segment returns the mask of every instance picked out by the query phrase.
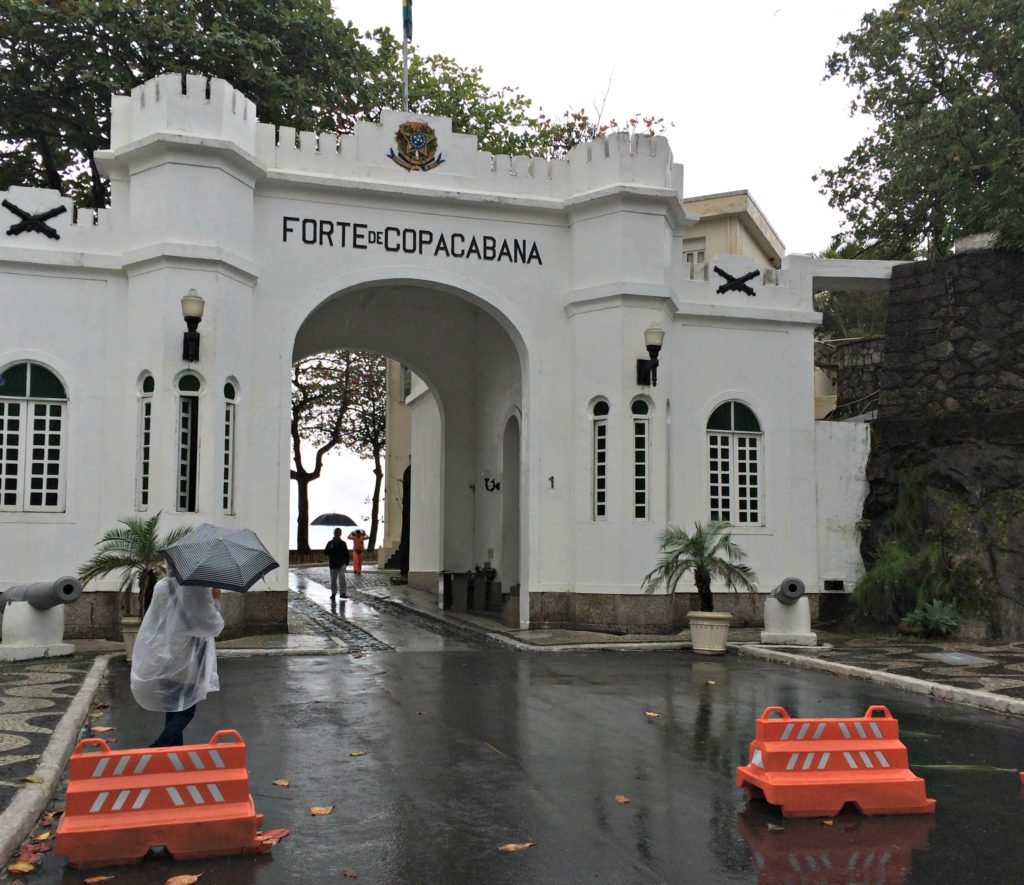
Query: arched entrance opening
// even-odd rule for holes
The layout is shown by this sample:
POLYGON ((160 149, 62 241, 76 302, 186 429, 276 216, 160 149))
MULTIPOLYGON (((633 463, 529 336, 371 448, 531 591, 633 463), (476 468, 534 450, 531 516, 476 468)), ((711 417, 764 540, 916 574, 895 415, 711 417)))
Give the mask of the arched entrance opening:
POLYGON ((506 525, 511 517, 521 523, 519 450, 523 443, 519 419, 515 423, 515 443, 508 441, 507 415, 524 415, 524 346, 513 324, 496 309, 470 293, 434 283, 398 280, 368 283, 339 291, 314 306, 295 333, 292 362, 312 354, 334 350, 373 351, 401 363, 417 376, 406 399, 411 413, 411 474, 415 476, 409 503, 408 573, 410 586, 436 592, 441 573, 448 571, 464 578, 488 561, 500 566, 496 580, 506 596, 511 584, 501 572, 508 570, 521 585, 521 524, 514 531, 506 525), (507 470, 510 464, 515 472, 496 488, 492 478, 507 470))

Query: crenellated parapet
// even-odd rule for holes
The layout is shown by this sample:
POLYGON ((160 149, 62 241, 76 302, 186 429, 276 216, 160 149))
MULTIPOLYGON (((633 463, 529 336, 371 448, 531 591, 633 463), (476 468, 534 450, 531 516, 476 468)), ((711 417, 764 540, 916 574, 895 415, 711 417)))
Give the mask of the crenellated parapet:
POLYGON ((385 110, 379 123, 359 121, 351 134, 299 132, 291 128, 257 124, 256 156, 272 177, 301 175, 380 184, 390 186, 403 185, 436 191, 561 200, 619 186, 682 192, 683 166, 674 163, 667 139, 618 133, 575 147, 567 157, 554 160, 535 157, 490 154, 479 150, 476 137, 453 132, 450 119, 385 110), (410 120, 430 126, 437 138, 436 164, 426 171, 405 168, 393 158, 399 127, 410 120))
POLYGON ((231 142, 249 154, 254 154, 257 117, 255 104, 224 80, 195 75, 163 74, 134 88, 129 96, 112 96, 111 135, 111 149, 115 151, 159 134, 176 134, 231 142))

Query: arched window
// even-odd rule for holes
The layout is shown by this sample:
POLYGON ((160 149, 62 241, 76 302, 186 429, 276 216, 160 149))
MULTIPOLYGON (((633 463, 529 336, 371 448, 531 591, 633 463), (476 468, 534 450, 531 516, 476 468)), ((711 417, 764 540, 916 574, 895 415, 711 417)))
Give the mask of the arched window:
POLYGON ((730 522, 739 525, 763 525, 763 508, 762 487, 763 437, 760 424, 755 414, 742 403, 731 401, 721 404, 713 411, 707 423, 710 520, 730 522))
POLYGON ((153 376, 146 372, 140 382, 138 388, 137 464, 136 510, 146 511, 149 505, 151 473, 152 413, 155 384, 153 376))
POLYGON ((221 502, 223 512, 229 514, 234 513, 234 469, 236 408, 238 396, 238 389, 237 384, 233 379, 229 379, 224 386, 223 448, 221 502))
POLYGON ((176 509, 181 512, 195 512, 198 477, 198 443, 200 378, 195 373, 186 373, 178 380, 178 445, 176 509))
POLYGON ((595 403, 592 409, 592 514, 593 520, 604 520, 607 514, 607 504, 608 424, 609 404, 602 400, 595 403))
POLYGON ((20 362, 0 371, 0 511, 64 511, 65 505, 66 446, 68 413, 68 398, 64 385, 52 371, 35 362, 20 362))
POLYGON ((650 407, 645 399, 637 399, 631 404, 633 435, 634 519, 645 520, 649 518, 650 463, 650 421, 649 417, 650 407))

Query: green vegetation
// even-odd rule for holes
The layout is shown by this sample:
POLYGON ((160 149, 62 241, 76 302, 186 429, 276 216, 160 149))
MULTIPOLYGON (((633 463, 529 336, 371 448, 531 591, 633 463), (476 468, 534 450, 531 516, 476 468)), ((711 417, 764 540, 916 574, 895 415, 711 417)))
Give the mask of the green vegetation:
POLYGON ((984 615, 995 591, 988 565, 987 546, 996 535, 1001 507, 972 505, 963 497, 951 492, 918 484, 905 475, 900 482, 896 507, 877 523, 875 557, 853 592, 856 615, 878 624, 895 624, 915 611, 930 605, 929 613, 946 613, 946 608, 933 608, 938 602, 962 615, 984 615))
POLYGON ((91 559, 79 568, 79 578, 84 586, 115 571, 120 571, 121 583, 119 589, 121 615, 144 615, 157 581, 166 574, 166 566, 160 550, 180 539, 190 530, 190 526, 179 526, 161 537, 157 526, 162 513, 158 512, 150 518, 128 517, 119 520, 119 526, 106 532, 96 545, 97 551, 91 559), (133 603, 132 586, 138 590, 138 603, 133 603))
POLYGON ((1024 163, 1024 73, 1021 66, 1024 26, 1021 0, 896 0, 889 7, 865 14, 857 30, 840 37, 840 48, 827 60, 827 77, 838 77, 857 90, 850 112, 872 117, 875 130, 859 142, 836 168, 822 170, 822 192, 847 218, 836 242, 860 241, 876 249, 873 257, 904 257, 924 244, 931 256, 949 255, 955 237, 994 231, 1002 248, 1024 248, 1024 190, 1019 186, 1024 163))
POLYGON ((920 628, 925 636, 932 638, 949 636, 959 628, 959 618, 955 605, 935 599, 920 606, 904 618, 903 622, 907 627, 920 628))
POLYGON ((700 604, 700 611, 709 612, 715 610, 710 581, 716 578, 724 582, 728 588, 736 590, 741 588, 754 593, 757 576, 749 566, 741 564, 746 554, 732 540, 729 523, 712 521, 704 524, 696 523, 692 534, 677 526, 667 526, 659 535, 660 559, 654 569, 645 576, 643 585, 645 592, 653 592, 661 583, 665 583, 670 594, 674 593, 679 580, 688 572, 693 573, 700 604))

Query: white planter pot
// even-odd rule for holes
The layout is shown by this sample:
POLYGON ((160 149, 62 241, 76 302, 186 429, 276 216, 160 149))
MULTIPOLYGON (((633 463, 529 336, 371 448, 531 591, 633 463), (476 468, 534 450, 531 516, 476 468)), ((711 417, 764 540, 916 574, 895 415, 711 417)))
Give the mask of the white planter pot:
POLYGON ((141 618, 137 617, 122 616, 121 621, 121 629, 126 651, 126 660, 131 663, 134 645, 141 625, 141 618))
POLYGON ((698 654, 713 655, 720 655, 725 653, 730 623, 733 615, 728 612, 709 612, 691 611, 687 614, 690 624, 692 647, 694 652, 698 654))

